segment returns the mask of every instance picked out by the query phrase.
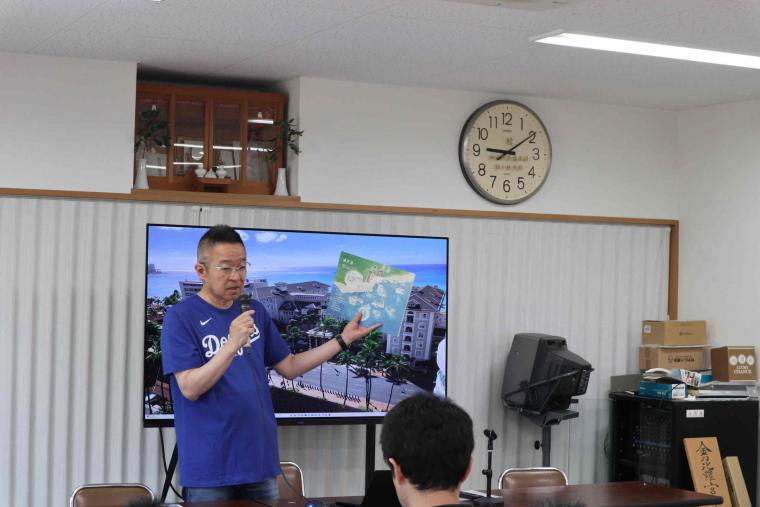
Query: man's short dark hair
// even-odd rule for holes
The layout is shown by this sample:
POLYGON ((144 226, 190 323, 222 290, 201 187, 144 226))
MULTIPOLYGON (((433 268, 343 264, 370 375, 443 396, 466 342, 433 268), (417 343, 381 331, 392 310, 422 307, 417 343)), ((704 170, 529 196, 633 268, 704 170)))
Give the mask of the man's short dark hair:
POLYGON ((243 241, 238 232, 233 228, 227 225, 220 224, 209 228, 199 240, 197 251, 197 259, 199 263, 205 262, 205 257, 208 251, 218 244, 239 244, 244 245, 243 241))
POLYGON ((419 490, 454 490, 463 479, 469 465, 474 445, 472 420, 464 410, 449 400, 428 394, 417 394, 402 401, 385 416, 381 433, 381 445, 384 459, 393 458, 401 468, 402 473, 419 490))

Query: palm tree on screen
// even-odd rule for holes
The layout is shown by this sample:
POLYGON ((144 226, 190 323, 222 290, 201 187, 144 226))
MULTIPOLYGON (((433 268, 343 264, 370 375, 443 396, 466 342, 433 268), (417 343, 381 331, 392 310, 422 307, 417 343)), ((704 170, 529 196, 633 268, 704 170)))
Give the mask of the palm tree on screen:
POLYGON ((360 350, 357 355, 357 362, 365 376, 365 392, 366 410, 371 410, 370 405, 372 386, 372 370, 377 368, 383 359, 383 354, 381 350, 381 334, 376 330, 372 330, 362 341, 360 350))
POLYGON ((349 367, 356 363, 356 358, 354 354, 349 350, 341 351, 336 357, 336 362, 337 364, 345 366, 345 370, 346 377, 344 397, 343 404, 344 408, 346 406, 349 383, 350 372, 349 367))
POLYGON ((391 383, 391 388, 390 393, 386 407, 386 411, 389 410, 395 385, 403 385, 406 381, 409 371, 410 364, 408 358, 400 355, 387 355, 382 364, 383 369, 386 376, 391 383))

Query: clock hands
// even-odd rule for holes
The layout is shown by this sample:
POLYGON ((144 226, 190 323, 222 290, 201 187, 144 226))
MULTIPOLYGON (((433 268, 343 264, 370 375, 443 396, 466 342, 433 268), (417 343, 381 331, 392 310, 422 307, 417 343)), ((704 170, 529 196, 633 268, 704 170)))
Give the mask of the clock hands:
POLYGON ((502 154, 495 160, 499 160, 506 155, 516 155, 514 150, 519 146, 530 139, 534 138, 536 134, 534 131, 531 131, 528 136, 521 141, 516 144, 508 150, 503 150, 490 148, 486 148, 486 151, 500 153, 502 154))
POLYGON ((504 150, 492 148, 486 148, 486 151, 498 153, 501 153, 497 160, 502 158, 505 155, 516 155, 514 151, 510 150, 504 150))
POLYGON ((536 133, 537 132, 531 131, 530 131, 529 135, 521 141, 512 147, 511 150, 513 150, 522 144, 526 141, 530 139, 535 137, 536 133))

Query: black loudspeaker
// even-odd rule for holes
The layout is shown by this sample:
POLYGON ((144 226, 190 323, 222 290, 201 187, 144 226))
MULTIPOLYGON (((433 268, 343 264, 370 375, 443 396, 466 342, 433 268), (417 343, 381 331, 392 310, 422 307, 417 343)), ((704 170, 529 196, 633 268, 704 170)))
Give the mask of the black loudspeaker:
POLYGON ((560 337, 534 333, 523 333, 515 335, 507 360, 502 387, 502 397, 504 404, 511 408, 518 408, 540 413, 567 409, 572 397, 584 394, 587 388, 590 374, 593 369, 589 363, 579 356, 567 350, 566 340, 560 337))

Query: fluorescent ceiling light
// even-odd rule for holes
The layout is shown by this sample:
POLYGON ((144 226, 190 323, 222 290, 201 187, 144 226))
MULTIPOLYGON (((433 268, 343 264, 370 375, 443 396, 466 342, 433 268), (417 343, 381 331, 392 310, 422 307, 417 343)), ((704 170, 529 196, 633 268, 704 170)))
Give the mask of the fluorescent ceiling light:
POLYGON ((538 37, 533 41, 541 43, 617 52, 707 63, 756 69, 760 69, 760 57, 756 56, 676 46, 663 44, 651 43, 566 32, 560 32, 538 37))
POLYGON ((269 119, 248 119, 248 123, 259 124, 273 124, 275 120, 269 119))

